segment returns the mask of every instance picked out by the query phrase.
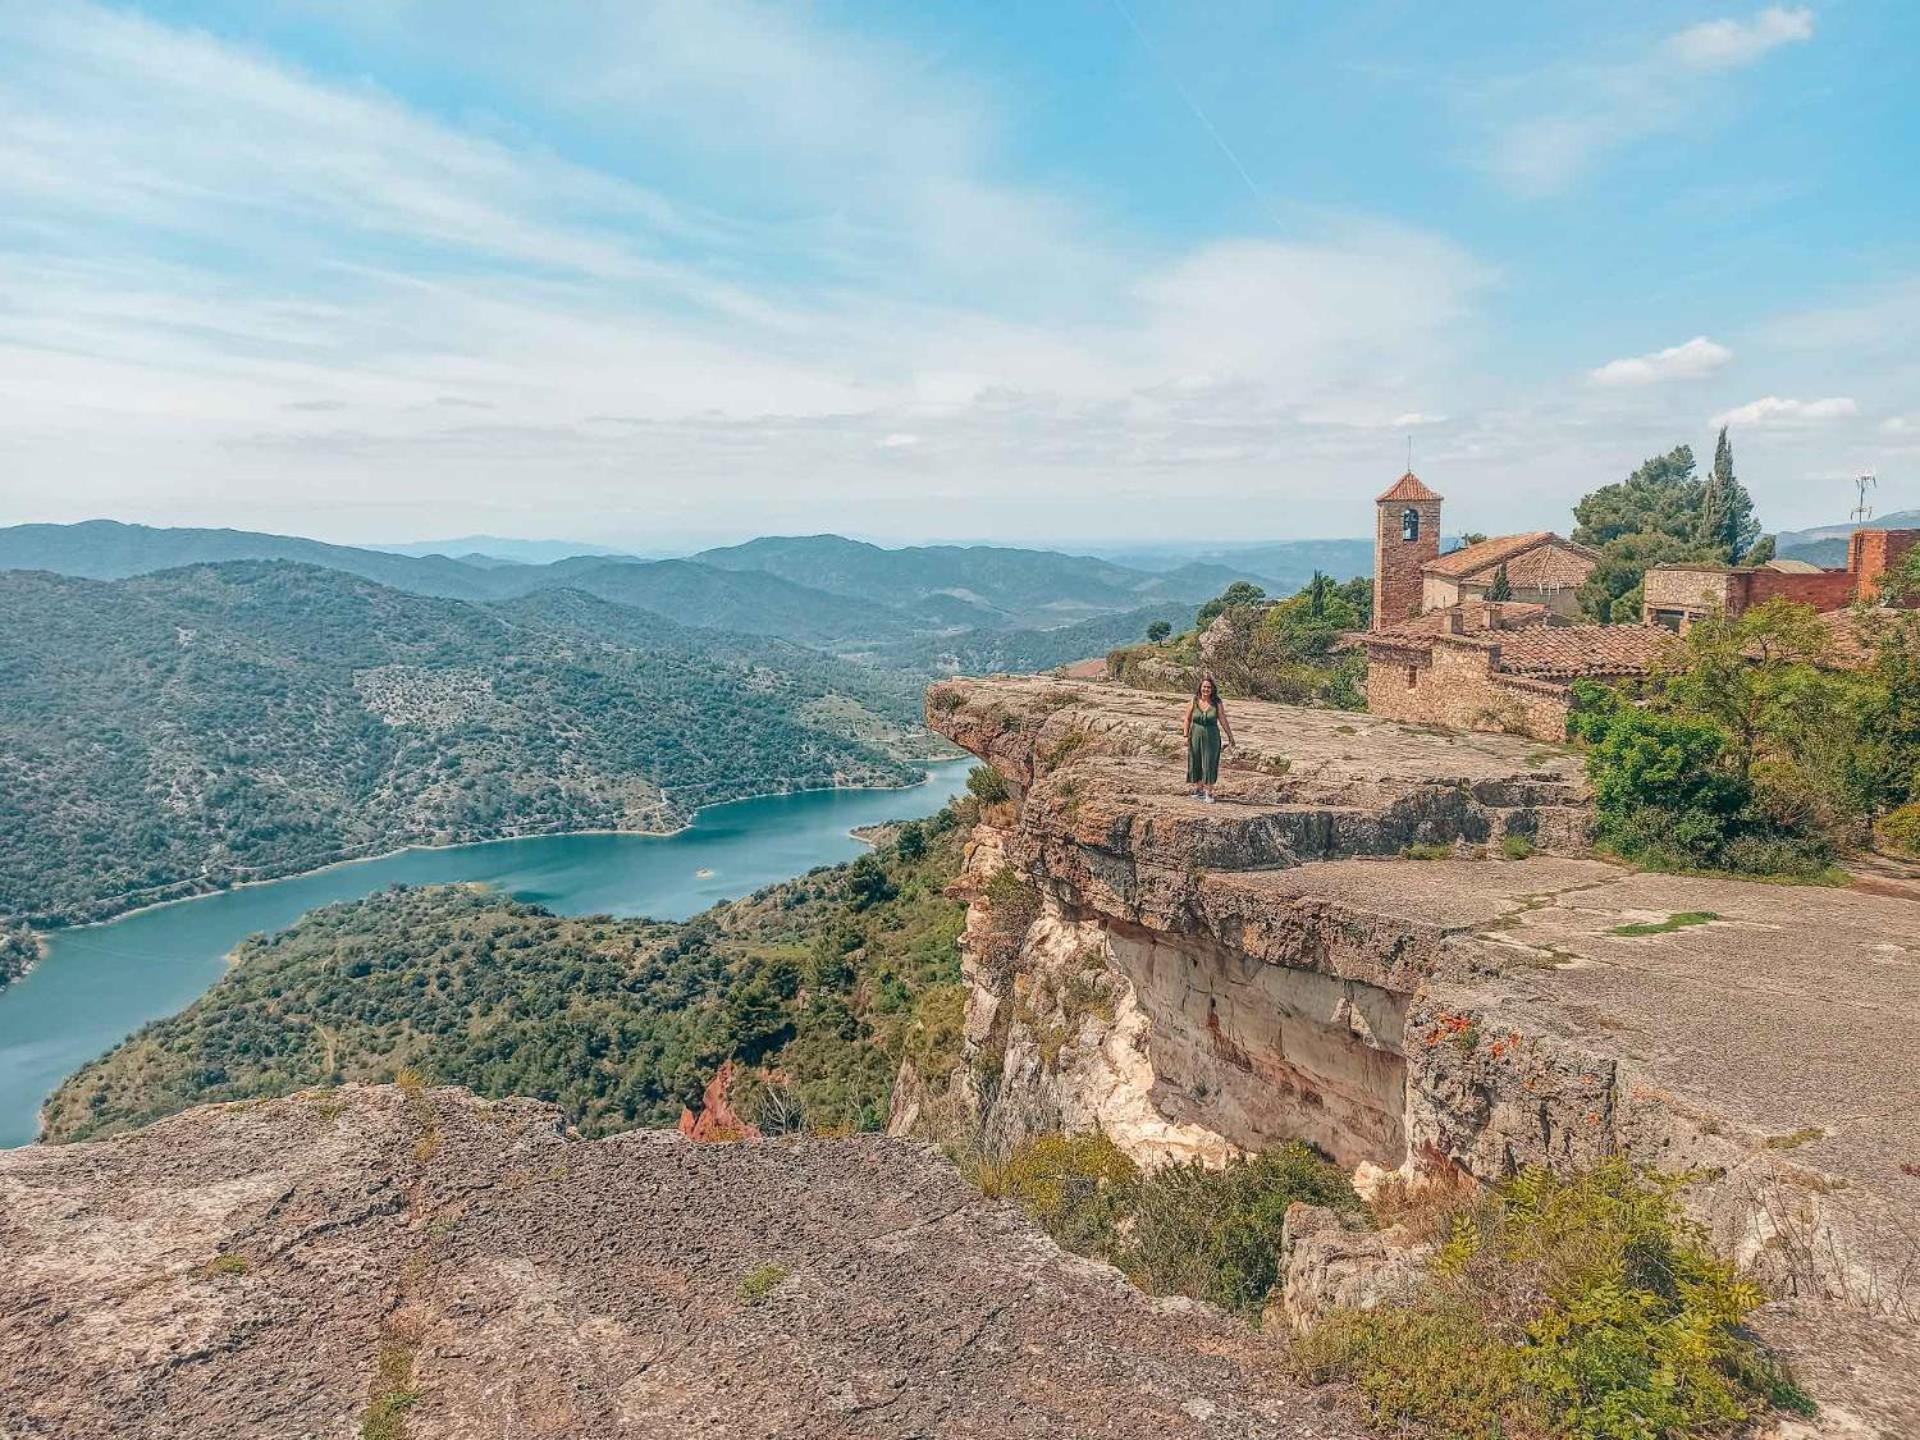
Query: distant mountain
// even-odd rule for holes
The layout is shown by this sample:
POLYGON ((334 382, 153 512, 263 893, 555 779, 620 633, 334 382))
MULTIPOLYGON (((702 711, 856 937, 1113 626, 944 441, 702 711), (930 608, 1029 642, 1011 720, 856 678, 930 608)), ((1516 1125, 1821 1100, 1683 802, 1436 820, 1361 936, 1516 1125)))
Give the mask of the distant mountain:
POLYGON ((1902 510, 1861 522, 1850 522, 1796 531, 1782 531, 1776 536, 1777 552, 1781 558, 1801 560, 1828 568, 1843 568, 1847 562, 1848 538, 1858 528, 1883 529, 1920 528, 1920 510, 1902 510))
POLYGON ((509 595, 561 587, 575 589, 612 602, 658 613, 693 627, 756 633, 828 648, 873 643, 903 636, 915 628, 904 618, 882 607, 757 571, 734 572, 686 560, 642 562, 570 560, 551 566, 492 571, 509 595))
MULTIPOLYGON (((576 555, 540 563, 469 551, 458 558, 341 546, 302 538, 220 529, 164 529, 102 520, 73 525, 25 525, 0 530, 0 570, 41 570, 93 579, 120 579, 200 564, 250 560, 283 560, 326 567, 418 595, 486 603, 568 588, 690 628, 767 636, 843 655, 878 656, 949 652, 918 642, 945 637, 970 647, 975 633, 1047 631, 1107 616, 1126 616, 1149 606, 1192 608, 1238 579, 1257 578, 1273 591, 1285 584, 1250 566, 1189 560, 1157 574, 1090 557, 992 546, 932 546, 890 550, 832 535, 766 538, 684 559, 642 560, 620 555, 576 555)), ((996 654, 1019 653, 1024 641, 983 648, 996 654)), ((458 550, 488 537, 469 537, 446 545, 458 550)), ((1035 641, 1034 653, 1052 653, 1056 642, 1035 641)))
POLYGON ((197 564, 244 560, 286 560, 322 566, 418 593, 455 598, 485 598, 493 589, 484 572, 442 556, 414 558, 294 537, 226 529, 152 527, 107 520, 96 520, 67 525, 32 524, 0 528, 0 570, 40 570, 91 579, 117 579, 197 564))
POLYGON ((832 535, 767 537, 736 546, 702 552, 693 558, 706 565, 737 571, 758 571, 871 604, 898 607, 940 596, 1004 613, 1020 626, 1046 626, 1159 601, 1204 601, 1245 572, 1226 568, 1153 574, 1093 558, 1046 551, 987 546, 930 546, 889 549, 832 535))
POLYGON ((530 540, 481 535, 471 535, 442 541, 427 541, 372 545, 364 548, 389 553, 410 556, 440 555, 470 563, 489 561, 533 565, 542 565, 577 556, 640 558, 621 548, 568 540, 530 540))
POLYGON ((1101 616, 1057 628, 1008 630, 983 628, 935 637, 922 637, 882 651, 875 658, 883 662, 914 669, 970 674, 1041 671, 1087 658, 1102 657, 1117 647, 1143 641, 1148 625, 1164 620, 1177 632, 1192 628, 1198 608, 1192 605, 1160 604, 1118 614, 1101 616))
POLYGON ((698 805, 789 786, 900 781, 911 773, 899 757, 925 747, 915 696, 832 658, 760 639, 699 633, 570 591, 540 594, 496 606, 408 594, 334 569, 251 560, 198 566, 108 582, 22 571, 0 573, 0 920, 73 921, 249 878, 266 878, 400 845, 593 827, 650 828, 678 824, 698 805))
MULTIPOLYGON (((1371 575, 1373 566, 1373 541, 1366 539, 1330 539, 1228 545, 1216 544, 1168 544, 1121 548, 1101 553, 1115 563, 1168 576, 1205 567, 1203 574, 1253 580, 1274 594, 1292 593, 1307 583, 1317 569, 1339 580, 1371 575)), ((1216 586, 1207 598, 1224 586, 1216 586)))

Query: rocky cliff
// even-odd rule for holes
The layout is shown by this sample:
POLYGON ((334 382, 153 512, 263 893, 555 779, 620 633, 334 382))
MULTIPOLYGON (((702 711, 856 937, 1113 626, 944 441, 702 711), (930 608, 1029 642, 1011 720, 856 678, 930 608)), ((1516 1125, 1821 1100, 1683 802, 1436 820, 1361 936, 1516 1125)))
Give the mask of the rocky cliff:
POLYGON ((1585 856, 1585 788, 1574 753, 1508 737, 1447 734, 1364 717, 1243 702, 1216 806, 1186 794, 1176 701, 1103 685, 1000 679, 948 682, 929 694, 930 723, 996 768, 1009 792, 975 833, 961 890, 967 899, 968 1061, 944 1091, 933 1077, 905 1077, 897 1129, 968 1131, 993 1150, 1045 1129, 1102 1129, 1141 1160, 1222 1154, 1303 1137, 1354 1169, 1363 1188, 1385 1172, 1444 1172, 1490 1183, 1529 1163, 1574 1169, 1615 1153, 1700 1176, 1691 1202, 1724 1248, 1751 1265, 1780 1298, 1767 1323, 1827 1396, 1830 1434, 1920 1434, 1912 1325, 1920 1319, 1920 1031, 1920 904, 1903 896, 1633 873, 1585 856))
POLYGON ((496 1440, 500 1437, 1061 1437, 1357 1437, 1344 1416, 1283 1383, 1273 1343, 1201 1306, 1147 1299, 1109 1269, 1063 1254, 1006 1204, 982 1200, 929 1148, 884 1138, 699 1145, 674 1132, 636 1132, 590 1143, 567 1138, 553 1109, 527 1101, 482 1103, 463 1091, 346 1087, 268 1102, 203 1107, 111 1141, 0 1152, 0 1430, 11 1439, 220 1436, 232 1440, 405 1435, 410 1440, 496 1440))

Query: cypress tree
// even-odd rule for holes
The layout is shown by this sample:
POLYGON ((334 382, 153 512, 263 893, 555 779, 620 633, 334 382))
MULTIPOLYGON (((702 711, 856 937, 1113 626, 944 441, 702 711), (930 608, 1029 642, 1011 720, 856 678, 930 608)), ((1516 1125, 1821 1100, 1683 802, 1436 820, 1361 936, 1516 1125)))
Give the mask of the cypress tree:
POLYGON ((1488 599, 1497 602, 1509 601, 1514 597, 1506 563, 1502 560, 1497 569, 1488 592, 1488 599))

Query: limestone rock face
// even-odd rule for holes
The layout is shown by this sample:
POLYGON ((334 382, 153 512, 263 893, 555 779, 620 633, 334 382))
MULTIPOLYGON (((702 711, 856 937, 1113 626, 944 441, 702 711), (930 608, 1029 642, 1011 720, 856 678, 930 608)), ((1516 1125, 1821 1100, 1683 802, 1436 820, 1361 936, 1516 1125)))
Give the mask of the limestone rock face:
POLYGON ((1416 1243, 1401 1229, 1378 1231, 1359 1228, 1331 1209, 1296 1202, 1286 1213, 1282 1242, 1282 1281, 1275 1301, 1263 1317, 1263 1328, 1301 1334, 1334 1309, 1368 1309, 1412 1294, 1433 1247, 1416 1243))
POLYGON ((1360 1429, 1287 1384, 1270 1341, 1203 1307, 1150 1300, 1109 1269, 1063 1254, 1009 1206, 984 1200, 927 1147, 884 1139, 696 1144, 669 1130, 583 1143, 566 1138, 554 1110, 531 1102, 483 1103, 462 1091, 350 1087, 258 1104, 203 1107, 107 1142, 0 1151, 0 1432, 16 1439, 196 1436, 243 1440, 357 1436, 371 1406, 412 1393, 403 1415, 411 1440, 494 1440, 498 1437, 1051 1437, 1356 1437, 1360 1429))
MULTIPOLYGON (((1881 884, 1836 890, 1633 873, 1589 856, 1587 793, 1578 754, 1515 737, 1452 733, 1327 711, 1232 700, 1239 750, 1228 754, 1216 806, 1187 795, 1178 730, 1185 698, 1038 677, 943 682, 929 694, 929 723, 1000 770, 1016 797, 983 828, 966 942, 972 1113, 992 1146, 1048 1126, 1103 1129, 1144 1163, 1308 1139, 1346 1165, 1497 1181, 1530 1164, 1577 1170, 1611 1154, 1698 1176, 1688 1206, 1716 1239, 1794 1307, 1780 1342, 1827 1378, 1831 1417, 1907 1415, 1906 1428, 1861 1433, 1920 1434, 1920 1399, 1902 1378, 1920 1365, 1920 1116, 1911 1079, 1920 1068, 1920 903, 1881 884), (1863 1369, 1821 1351, 1809 1310, 1834 1316, 1829 1334, 1862 1336, 1863 1369), (1068 982, 1108 997, 1098 1021, 1065 1016, 1052 1001, 1068 982), (1017 925, 994 925, 992 897, 1036 894, 1017 925)), ((1369 1241, 1329 1233, 1297 1247, 1301 1296, 1365 1295, 1379 1264, 1369 1241)))

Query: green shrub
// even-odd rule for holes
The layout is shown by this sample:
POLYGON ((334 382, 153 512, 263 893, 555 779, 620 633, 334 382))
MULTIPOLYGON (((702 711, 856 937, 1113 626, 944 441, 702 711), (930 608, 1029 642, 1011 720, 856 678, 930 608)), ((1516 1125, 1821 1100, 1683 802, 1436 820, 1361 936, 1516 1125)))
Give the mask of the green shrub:
POLYGON ((1805 1412, 1809 1404, 1741 1325, 1764 1298, 1759 1289, 1710 1252, 1702 1232, 1681 1213, 1678 1193, 1684 1181, 1637 1172, 1624 1161, 1612 1161, 1572 1180, 1530 1170, 1457 1222, 1420 1293, 1405 1303, 1332 1316, 1296 1347, 1295 1358, 1306 1379, 1351 1379, 1381 1422, 1418 1434, 1437 1436, 1550 1436, 1573 1440, 1667 1440, 1724 1433, 1774 1406, 1805 1412))
POLYGON ((757 1304, 771 1294, 791 1273, 787 1266, 776 1263, 767 1263, 757 1267, 742 1277, 737 1286, 737 1293, 740 1300, 747 1304, 757 1304))
POLYGON ((982 1187, 988 1194, 1015 1200, 1058 1244, 1077 1253, 1112 1259, 1119 1243, 1117 1228, 1128 1210, 1128 1196, 1138 1173, 1132 1161, 1102 1133, 1071 1136, 1052 1134, 1039 1136, 1017 1147, 1004 1165, 981 1172, 982 1187))
POLYGON ((1244 1314, 1257 1314, 1277 1278, 1279 1237, 1287 1208, 1297 1200, 1359 1212, 1361 1206, 1344 1172, 1301 1143, 1288 1144, 1214 1169, 1195 1163, 1168 1165, 1144 1174, 1103 1134, 1077 1136, 1045 1135, 1019 1146, 1004 1166, 982 1168, 979 1181, 987 1192, 1014 1198, 1063 1248, 1111 1261, 1147 1292, 1201 1299, 1244 1314))
POLYGON ((1153 1293, 1184 1295, 1242 1313, 1257 1314, 1277 1278, 1282 1224, 1288 1207, 1297 1201, 1358 1211, 1361 1207, 1346 1173, 1296 1141, 1214 1169, 1195 1163, 1165 1166, 1140 1179, 1130 1198, 1132 1224, 1119 1263, 1140 1286, 1153 1293))
POLYGON ((994 766, 983 764, 970 771, 966 782, 968 791, 985 806, 1004 802, 1011 798, 1011 791, 1005 778, 994 766))
POLYGON ((1501 840, 1501 852, 1508 860, 1520 860, 1528 858, 1535 853, 1536 847, 1533 841, 1527 836, 1515 833, 1509 833, 1501 840))
POLYGON ((1899 807, 1880 819, 1875 828, 1876 838, 1884 848, 1909 856, 1920 856, 1920 800, 1899 807))

